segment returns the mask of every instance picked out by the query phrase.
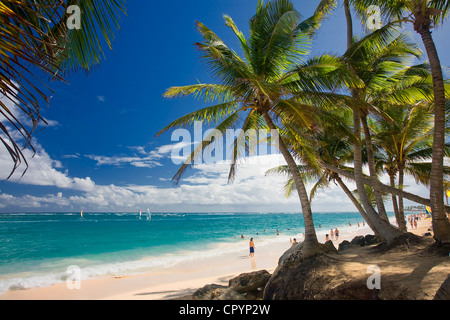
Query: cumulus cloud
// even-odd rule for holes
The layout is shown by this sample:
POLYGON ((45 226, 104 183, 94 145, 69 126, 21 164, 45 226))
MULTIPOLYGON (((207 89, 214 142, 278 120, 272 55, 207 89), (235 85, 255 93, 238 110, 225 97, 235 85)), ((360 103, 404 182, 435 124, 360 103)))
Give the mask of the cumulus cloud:
MULTIPOLYGON (((63 168, 61 162, 52 159, 39 143, 35 143, 36 154, 34 154, 28 149, 23 151, 24 155, 28 162, 28 168, 26 174, 22 177, 20 172, 16 172, 10 179, 9 181, 21 184, 25 184, 39 186, 53 186, 64 189, 68 189, 88 192, 94 190, 95 184, 89 177, 83 178, 72 178, 68 176, 67 172, 62 172, 58 170, 63 168)), ((8 176, 12 168, 12 163, 8 154, 2 150, 0 154, 0 179, 5 180, 8 176)))
MULTIPOLYGON (((30 158, 28 173, 23 177, 13 177, 12 182, 37 186, 52 186, 61 189, 54 193, 41 196, 28 195, 18 196, 0 192, 0 210, 44 210, 77 211, 82 209, 86 211, 133 211, 149 207, 153 211, 182 211, 186 212, 205 211, 231 211, 300 212, 300 203, 295 193, 288 200, 284 192, 285 176, 264 176, 267 170, 285 163, 281 155, 271 155, 249 158, 239 164, 235 181, 231 184, 228 183, 229 164, 225 161, 214 164, 204 164, 196 165, 188 172, 188 176, 177 186, 170 184, 161 186, 147 185, 98 185, 90 177, 71 177, 66 169, 63 173, 61 163, 51 158, 40 145, 37 145, 37 152, 34 158, 27 154, 30 158)), ((356 211, 353 205, 337 185, 331 184, 330 187, 317 193, 312 203, 314 212, 356 211)), ((116 158, 95 158, 101 165, 115 165, 119 163, 138 166, 137 162, 142 161, 144 166, 160 157, 168 157, 172 149, 167 146, 163 146, 149 152, 140 149, 139 156, 124 158, 120 161, 116 158)), ((428 189, 416 185, 412 178, 407 177, 408 191, 427 197, 428 189)), ((7 167, 12 164, 5 153, 0 153, 0 169, 3 175, 0 179, 6 178, 7 167)), ((351 191, 355 189, 354 183, 346 181, 351 191)), ((164 176, 158 179, 163 182, 172 178, 164 176)), ((307 188, 312 188, 310 183, 307 188)))

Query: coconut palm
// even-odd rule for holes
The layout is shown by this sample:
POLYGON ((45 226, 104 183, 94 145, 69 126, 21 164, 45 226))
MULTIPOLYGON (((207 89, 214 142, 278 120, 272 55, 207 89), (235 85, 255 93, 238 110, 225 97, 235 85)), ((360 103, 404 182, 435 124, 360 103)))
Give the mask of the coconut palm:
MULTIPOLYGON (((404 178, 405 174, 413 175, 418 183, 429 185, 430 181, 433 137, 433 130, 434 130, 432 109, 430 104, 423 102, 408 106, 391 105, 383 110, 395 121, 388 121, 375 117, 375 121, 371 126, 375 132, 374 139, 378 152, 378 165, 383 166, 390 178, 391 186, 398 186, 402 190, 404 186, 404 178), (395 181, 398 175, 398 183, 395 181)), ((396 195, 392 195, 392 199, 397 221, 402 230, 406 230, 406 226, 401 222, 405 221, 404 216, 403 196, 398 196, 398 203, 396 195)), ((448 143, 445 150, 446 156, 450 156, 450 146, 448 143)), ((450 168, 444 166, 444 174, 448 176, 450 168)))
MULTIPOLYGON (((342 113, 342 110, 340 116, 335 119, 339 121, 337 127, 336 122, 332 125, 319 119, 315 120, 320 124, 314 132, 309 133, 312 137, 316 156, 320 158, 323 163, 331 164, 353 175, 353 168, 349 167, 353 160, 353 137, 351 133, 351 118, 349 113, 342 113)), ((304 163, 298 166, 304 180, 314 184, 310 192, 310 199, 312 201, 318 190, 329 187, 330 183, 334 182, 338 184, 355 206, 369 226, 381 239, 382 237, 375 228, 361 204, 343 180, 341 175, 330 169, 317 168, 308 164, 306 158, 304 163)), ((295 184, 288 166, 279 166, 266 172, 266 175, 280 175, 288 177, 285 187, 286 196, 289 197, 295 190, 295 184)), ((295 138, 292 144, 295 145, 295 138)))
MULTIPOLYGON (((301 174, 298 169, 295 157, 291 153, 292 147, 285 138, 288 132, 299 130, 313 130, 313 116, 326 111, 323 107, 344 99, 350 105, 350 98, 336 94, 319 92, 325 89, 334 88, 340 83, 356 85, 354 78, 336 57, 325 55, 303 62, 302 58, 307 52, 308 37, 305 28, 311 21, 302 23, 300 15, 294 8, 291 2, 286 0, 279 0, 266 3, 259 1, 256 15, 250 21, 250 35, 247 39, 230 17, 225 16, 226 25, 231 28, 237 37, 244 56, 240 56, 226 45, 217 35, 201 23, 197 21, 197 28, 204 39, 197 47, 206 66, 218 84, 200 84, 182 87, 174 87, 167 90, 165 97, 174 97, 192 95, 205 98, 206 102, 218 102, 218 104, 193 112, 173 122, 158 134, 179 127, 191 126, 196 120, 215 124, 215 128, 223 134, 227 128, 238 126, 245 130, 263 127, 280 132, 279 148, 292 173, 301 204, 305 226, 305 242, 303 254, 308 256, 321 250, 316 237, 310 201, 301 174)), ((207 136, 193 152, 174 178, 178 182, 181 175, 205 149, 209 147, 215 139, 207 136)), ((314 165, 314 153, 306 137, 296 134, 296 143, 302 146, 299 156, 311 156, 310 163, 314 165)), ((233 146, 233 160, 241 156, 248 146, 239 145, 237 138, 233 146)), ((236 164, 232 163, 230 178, 235 174, 236 164)))
MULTIPOLYGON (((379 187, 374 166, 373 149, 369 133, 365 124, 368 111, 364 104, 358 107, 353 109, 354 120, 354 136, 357 138, 354 143, 354 176, 362 203, 366 211, 373 219, 378 221, 379 226, 386 232, 385 239, 389 238, 391 241, 400 235, 397 231, 393 230, 389 225, 383 201, 379 187), (378 214, 372 206, 370 201, 365 191, 365 180, 363 172, 361 128, 361 123, 363 124, 369 163, 369 169, 378 209, 381 217, 386 221, 379 221, 378 214)), ((347 45, 348 53, 360 51, 361 47, 354 45, 354 39, 352 15, 350 9, 352 5, 358 12, 360 0, 343 0, 347 24, 347 45)), ((378 50, 384 45, 388 43, 387 39, 393 40, 390 36, 391 28, 388 26, 379 31, 376 31, 372 39, 372 45, 375 45, 378 39, 381 45, 372 47, 378 50)), ((333 9, 337 6, 337 0, 333 1, 322 0, 319 5, 326 8, 328 13, 331 13, 333 9)), ((348 87, 352 97, 356 99, 365 100, 361 93, 365 90, 354 90, 356 88, 348 87)), ((356 74, 356 70, 351 66, 352 71, 356 74)), ((360 44, 368 43, 368 41, 360 42, 360 44)))
POLYGON ((431 30, 440 24, 442 24, 449 13, 450 1, 445 0, 364 0, 361 3, 365 5, 373 4, 379 6, 383 14, 392 21, 407 22, 412 23, 416 32, 420 35, 426 50, 431 67, 434 89, 434 113, 435 117, 434 122, 433 153, 430 192, 431 207, 433 212, 433 228, 436 241, 443 243, 450 243, 450 223, 444 209, 444 167, 445 139, 446 109, 446 99, 443 72, 436 46, 432 36, 431 30))
POLYGON ((42 76, 47 76, 52 80, 63 80, 66 73, 80 69, 89 71, 99 64, 104 53, 102 41, 111 47, 120 14, 125 12, 123 0, 90 0, 76 1, 72 0, 58 1, 17 1, 7 0, 0 2, 0 91, 2 98, 0 102, 0 129, 2 133, 0 140, 11 156, 13 165, 11 176, 22 162, 28 163, 22 152, 22 147, 29 147, 34 151, 31 141, 34 132, 40 123, 46 124, 40 112, 41 105, 49 102, 52 91, 42 76), (74 12, 70 10, 72 5, 76 5, 79 10, 81 21, 75 21, 74 12), (74 21, 81 29, 72 28, 69 21, 74 21), (22 139, 25 141, 21 147, 18 141, 22 139), (31 129, 26 123, 32 123, 31 129))
POLYGON ((379 233, 389 242, 401 235, 401 230, 397 230, 390 225, 384 206, 383 194, 378 184, 379 181, 375 164, 374 148, 368 123, 369 114, 380 114, 380 105, 383 97, 387 94, 390 100, 400 100, 417 101, 429 95, 429 86, 415 87, 411 84, 402 88, 398 85, 407 75, 408 68, 406 67, 411 59, 419 56, 420 52, 411 44, 407 40, 405 36, 397 33, 387 26, 383 29, 368 35, 351 46, 344 56, 351 69, 363 82, 364 86, 360 88, 350 88, 351 95, 360 102, 359 107, 354 109, 354 131, 356 138, 361 137, 360 123, 364 130, 364 139, 366 147, 366 154, 374 195, 379 213, 378 217, 367 195, 362 170, 362 145, 358 138, 354 145, 354 172, 359 196, 366 212, 372 219, 379 233), (385 221, 380 221, 379 216, 385 221), (388 92, 387 88, 392 88, 388 92))

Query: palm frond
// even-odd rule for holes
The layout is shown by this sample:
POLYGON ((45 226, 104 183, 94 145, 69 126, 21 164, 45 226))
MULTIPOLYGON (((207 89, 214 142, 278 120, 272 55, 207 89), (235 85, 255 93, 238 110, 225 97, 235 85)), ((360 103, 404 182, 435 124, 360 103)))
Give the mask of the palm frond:
POLYGON ((235 113, 239 110, 240 101, 231 101, 197 110, 177 119, 168 125, 155 135, 158 136, 170 130, 183 127, 188 128, 194 125, 195 122, 205 122, 209 124, 216 123, 229 116, 235 113))

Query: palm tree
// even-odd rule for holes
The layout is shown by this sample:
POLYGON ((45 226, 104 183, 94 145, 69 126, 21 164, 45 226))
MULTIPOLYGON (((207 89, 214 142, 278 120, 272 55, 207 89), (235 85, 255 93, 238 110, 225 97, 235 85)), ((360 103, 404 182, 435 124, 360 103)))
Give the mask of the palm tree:
MULTIPOLYGON (((395 187, 397 185, 403 191, 405 170, 412 169, 417 163, 413 161, 416 160, 414 153, 416 154, 430 149, 430 140, 432 140, 432 115, 425 110, 425 106, 419 104, 411 107, 407 107, 395 106, 385 111, 395 122, 381 121, 375 122, 372 127, 375 132, 374 139, 375 143, 381 152, 379 154, 380 158, 379 163, 384 165, 388 174, 389 174, 391 186, 395 187), (398 185, 395 181, 398 174, 398 185)), ((392 195, 392 199, 397 222, 400 228, 406 232, 406 228, 404 214, 403 197, 398 197, 398 203, 396 196, 392 195)))
POLYGON ((23 156, 22 148, 30 147, 34 151, 31 141, 34 132, 40 123, 46 124, 40 112, 42 103, 49 103, 51 90, 40 74, 47 76, 52 80, 64 81, 64 74, 81 69, 87 72, 99 64, 104 53, 101 42, 104 40, 110 48, 115 30, 119 28, 118 19, 121 13, 125 13, 124 0, 90 0, 76 1, 72 0, 58 1, 17 1, 7 0, 0 2, 0 92, 2 96, 0 100, 1 130, 0 140, 9 153, 14 165, 10 177, 23 161, 27 166, 27 159, 23 156), (76 5, 80 13, 80 29, 69 28, 68 20, 73 21, 71 6, 76 5), (24 119, 30 120, 32 127, 28 128, 24 119), (24 139, 23 146, 19 146, 18 139, 24 139))
POLYGON ((450 243, 450 223, 444 209, 444 164, 445 142, 446 108, 446 99, 443 73, 441 64, 437 49, 433 39, 431 29, 438 25, 443 23, 449 12, 450 1, 446 0, 365 0, 366 4, 374 4, 379 6, 386 17, 394 21, 408 22, 412 23, 416 32, 420 35, 426 50, 431 67, 434 89, 434 125, 433 154, 430 187, 430 194, 431 206, 433 214, 433 228, 436 241, 443 243, 450 243))
POLYGON ((375 153, 368 121, 370 114, 381 114, 385 119, 387 115, 382 113, 379 108, 385 100, 389 99, 399 104, 399 101, 419 101, 429 96, 429 87, 422 83, 418 85, 410 80, 413 75, 408 78, 408 60, 417 57, 420 53, 413 45, 408 43, 406 37, 402 35, 397 35, 387 27, 382 30, 368 35, 351 46, 344 56, 353 72, 366 84, 361 88, 350 88, 352 96, 360 101, 360 106, 354 110, 354 128, 356 137, 361 137, 360 122, 364 130, 364 139, 366 147, 368 165, 373 188, 374 195, 379 213, 384 222, 379 220, 367 195, 362 170, 362 147, 359 141, 355 142, 354 156, 355 180, 357 184, 358 194, 369 217, 379 222, 373 222, 385 231, 377 230, 382 234, 384 239, 393 239, 401 235, 401 231, 386 225, 389 221, 384 206, 382 191, 379 187, 379 181, 375 164, 375 153), (403 80, 404 86, 399 85, 403 80))
MULTIPOLYGON (((397 184, 395 180, 398 174, 398 187, 403 190, 404 184, 404 177, 406 173, 412 175, 418 183, 429 185, 430 181, 433 135, 434 130, 432 109, 430 105, 424 102, 420 102, 410 106, 391 105, 383 111, 390 116, 395 122, 389 121, 375 117, 375 121, 371 126, 375 132, 374 139, 379 155, 378 164, 384 167, 390 178, 391 186, 395 187, 397 184)), ((404 215, 403 196, 398 196, 398 204, 396 195, 392 195, 393 204, 398 224, 402 230, 406 230, 404 215)), ((450 144, 446 144, 445 156, 450 156, 450 144)), ((444 174, 448 175, 450 171, 450 167, 444 166, 444 174)))
MULTIPOLYGON (((292 148, 284 137, 287 132, 303 129, 313 130, 312 116, 324 109, 319 106, 329 105, 341 99, 349 100, 348 97, 330 93, 320 93, 322 89, 335 88, 339 80, 344 83, 355 82, 342 63, 335 57, 326 55, 303 62, 301 60, 307 52, 308 37, 305 33, 307 24, 311 24, 311 20, 302 23, 300 15, 289 0, 278 0, 265 3, 259 1, 256 15, 250 20, 250 35, 247 39, 229 16, 225 16, 226 25, 231 28, 238 39, 244 57, 242 58, 225 44, 217 35, 201 23, 197 21, 197 29, 204 38, 203 44, 198 42, 197 46, 208 69, 219 84, 200 84, 182 87, 174 87, 167 90, 164 97, 173 97, 191 95, 204 97, 206 102, 216 101, 220 103, 194 112, 175 121, 162 130, 159 134, 173 128, 190 126, 195 121, 215 122, 217 130, 223 133, 228 128, 239 125, 244 130, 263 126, 280 132, 279 148, 292 174, 301 204, 305 226, 305 240, 303 253, 305 257, 321 251, 315 231, 310 202, 301 174, 298 169, 296 160, 291 153, 292 148)), ((211 137, 207 137, 193 152, 174 178, 177 182, 185 170, 192 165, 192 161, 212 143, 211 137)), ((302 154, 314 155, 304 136, 297 135, 297 144, 302 145, 302 154)), ((235 142, 233 154, 235 159, 242 154, 240 148, 246 149, 235 142)), ((234 175, 236 166, 233 162, 230 173, 230 179, 234 175)))
MULTIPOLYGON (((308 134, 312 135, 314 149, 321 161, 333 165, 353 174, 353 168, 346 166, 351 163, 353 159, 353 142, 354 138, 351 133, 350 117, 345 113, 340 116, 335 118, 337 121, 332 125, 319 119, 315 120, 320 124, 315 131, 308 134)), ((328 187, 331 182, 337 183, 352 202, 372 230, 381 238, 382 238, 372 223, 364 209, 353 193, 347 186, 339 174, 334 171, 329 169, 317 168, 312 165, 308 165, 307 161, 303 161, 304 164, 297 166, 304 180, 310 182, 315 182, 310 192, 310 199, 312 200, 319 189, 328 187)), ((285 187, 286 196, 289 197, 295 190, 295 184, 290 170, 288 166, 279 166, 266 172, 266 175, 282 175, 288 177, 285 187)), ((295 138, 292 144, 295 145, 295 138)))
MULTIPOLYGON (((387 220, 387 214, 386 214, 379 184, 376 174, 374 166, 373 149, 367 125, 367 107, 361 105, 353 109, 354 135, 356 138, 354 144, 354 178, 356 183, 360 198, 365 210, 373 222, 380 234, 383 234, 383 238, 389 242, 402 235, 398 231, 392 228, 387 220), (378 214, 373 207, 366 193, 365 183, 366 183, 363 171, 361 136, 361 123, 363 124, 366 144, 367 148, 371 183, 374 189, 378 207, 381 216, 384 221, 381 221, 378 214)), ((347 54, 352 48, 358 50, 358 46, 354 46, 354 37, 352 16, 350 6, 351 4, 359 12, 361 0, 343 0, 347 25, 347 54)), ((329 13, 337 6, 337 0, 322 0, 318 7, 323 7, 327 9, 326 12, 329 13)), ((375 38, 379 37, 382 43, 386 43, 384 37, 386 32, 389 34, 390 28, 386 27, 381 31, 376 32, 375 38)), ((361 91, 355 90, 355 88, 349 87, 349 90, 353 98, 361 100, 361 91)), ((356 76, 356 70, 351 66, 351 69, 356 76)), ((325 167, 328 164, 324 163, 325 167)))

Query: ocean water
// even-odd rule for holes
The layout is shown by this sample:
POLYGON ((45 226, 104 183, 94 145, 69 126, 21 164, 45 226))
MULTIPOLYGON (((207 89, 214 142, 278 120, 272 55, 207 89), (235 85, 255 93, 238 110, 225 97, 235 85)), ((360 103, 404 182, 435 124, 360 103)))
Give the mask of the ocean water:
MULTIPOLYGON (((107 275, 119 275, 132 274, 167 268, 184 261, 221 254, 237 254, 247 250, 247 244, 243 246, 241 235, 248 239, 253 236, 259 242, 280 241, 276 233, 277 229, 282 236, 297 237, 305 231, 301 214, 297 213, 276 214, 266 213, 162 213, 152 214, 151 220, 147 221, 145 213, 140 219, 138 213, 84 213, 84 219, 77 213, 15 213, 13 214, 0 214, 0 294, 10 290, 16 290, 48 286, 65 281, 68 276, 67 269, 71 266, 77 266, 81 269, 82 280, 107 275)), ((359 213, 322 213, 314 214, 318 234, 326 233, 332 228, 348 229, 348 223, 355 225, 363 220, 359 213)))

